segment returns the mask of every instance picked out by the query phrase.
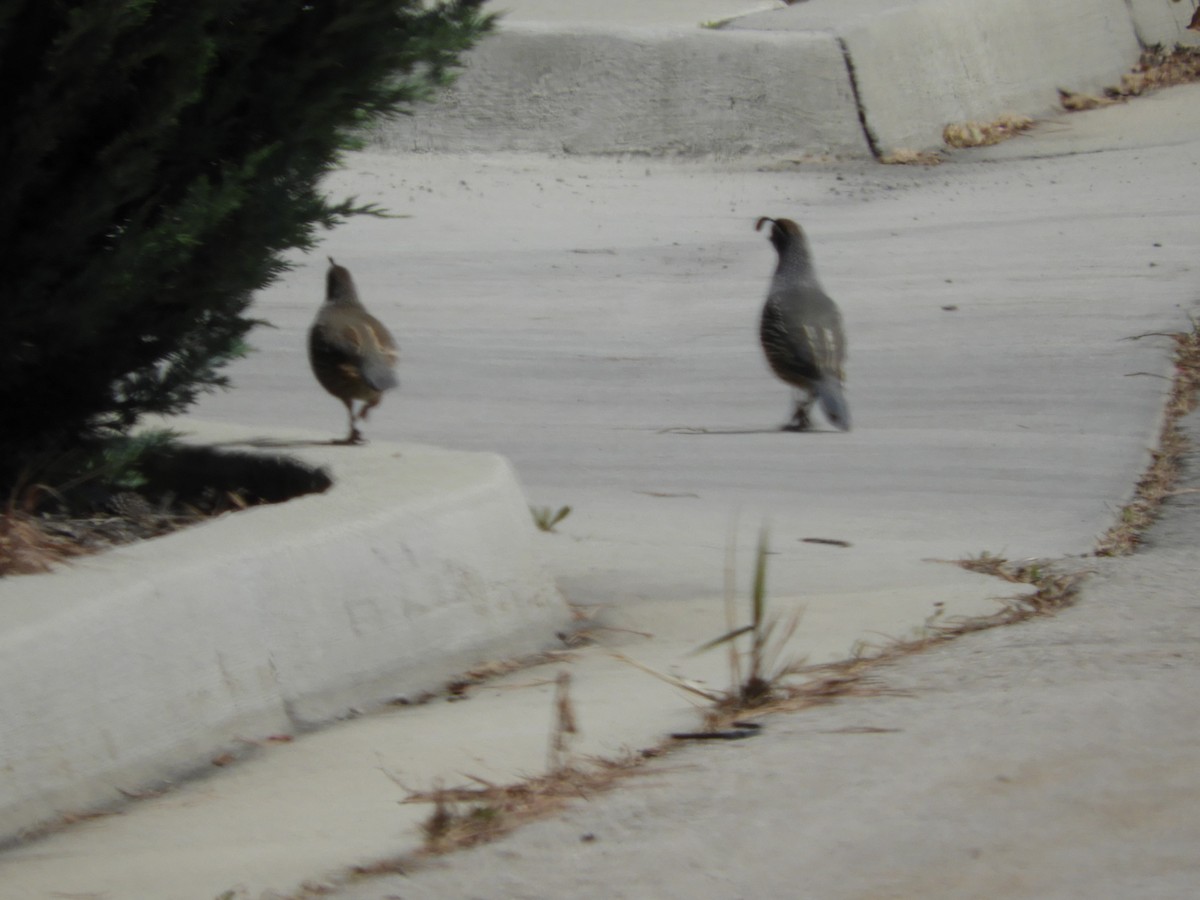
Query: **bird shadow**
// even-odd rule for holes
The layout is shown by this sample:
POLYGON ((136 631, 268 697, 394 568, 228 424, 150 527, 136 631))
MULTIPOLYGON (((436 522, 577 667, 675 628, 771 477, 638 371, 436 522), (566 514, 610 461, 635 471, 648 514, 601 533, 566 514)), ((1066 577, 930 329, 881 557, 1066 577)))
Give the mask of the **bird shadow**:
POLYGON ((246 447, 258 449, 295 449, 309 447, 349 446, 354 446, 343 440, 334 439, 326 440, 313 440, 285 439, 263 437, 259 438, 250 438, 216 442, 211 446, 228 447, 246 447))
POLYGON ((834 434, 832 430, 818 429, 808 429, 802 432, 797 432, 793 429, 780 427, 770 428, 717 428, 681 426, 660 429, 655 433, 662 434, 701 435, 740 435, 763 434, 801 433, 810 434, 834 434))

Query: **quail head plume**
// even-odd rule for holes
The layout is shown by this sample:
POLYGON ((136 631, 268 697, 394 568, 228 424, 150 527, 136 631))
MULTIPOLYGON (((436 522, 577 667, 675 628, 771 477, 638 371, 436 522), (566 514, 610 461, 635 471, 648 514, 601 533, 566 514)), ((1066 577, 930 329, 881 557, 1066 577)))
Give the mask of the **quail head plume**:
POLYGON ((790 219, 761 217, 755 226, 759 231, 766 222, 771 224, 770 239, 778 254, 779 259, 762 312, 760 327, 760 340, 769 365, 776 375, 795 389, 794 414, 783 430, 802 431, 811 427, 810 408, 817 401, 830 423, 842 431, 850 430, 850 416, 843 390, 846 343, 842 317, 835 303, 824 291, 817 280, 806 238, 800 226, 790 219))
POLYGON ((368 313, 359 298, 350 272, 331 258, 326 280, 326 297, 309 332, 308 341, 309 360, 314 374, 323 388, 345 404, 349 418, 349 434, 337 443, 355 444, 364 442, 356 422, 366 420, 370 410, 379 404, 385 391, 397 387, 399 383, 395 371, 398 355, 398 348, 392 335, 380 321, 368 313), (362 403, 356 412, 355 401, 362 403))

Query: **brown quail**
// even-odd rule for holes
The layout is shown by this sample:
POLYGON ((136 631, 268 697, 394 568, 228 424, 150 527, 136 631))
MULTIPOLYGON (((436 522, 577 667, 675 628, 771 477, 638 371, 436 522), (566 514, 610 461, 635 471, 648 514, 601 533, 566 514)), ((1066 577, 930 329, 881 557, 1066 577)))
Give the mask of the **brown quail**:
POLYGON ((850 414, 843 392, 846 342, 842 317, 835 303, 822 289, 816 277, 804 231, 792 220, 761 217, 755 226, 760 231, 764 223, 771 223, 770 239, 778 254, 779 260, 762 313, 760 328, 760 339, 769 365, 777 376, 794 387, 796 396, 793 417, 782 430, 803 431, 810 428, 810 408, 817 400, 831 424, 843 431, 850 429, 850 414))
POLYGON ((345 404, 349 418, 349 432, 346 438, 334 443, 357 444, 364 440, 355 423, 367 418, 369 411, 380 403, 383 393, 399 384, 395 371, 399 351, 393 337, 383 324, 367 312, 359 298, 350 272, 331 258, 326 278, 326 298, 309 332, 308 349, 312 370, 322 387, 345 404), (353 401, 360 401, 361 405, 356 413, 353 401))

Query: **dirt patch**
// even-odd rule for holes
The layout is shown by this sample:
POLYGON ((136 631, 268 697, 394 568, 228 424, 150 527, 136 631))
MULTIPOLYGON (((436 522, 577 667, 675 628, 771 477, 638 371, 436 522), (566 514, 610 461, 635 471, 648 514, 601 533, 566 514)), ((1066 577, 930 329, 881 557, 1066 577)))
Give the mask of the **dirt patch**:
POLYGON ((137 488, 117 488, 102 484, 84 483, 63 491, 37 483, 20 492, 0 515, 0 577, 45 572, 70 558, 100 552, 124 544, 158 537, 256 505, 282 502, 302 495, 326 491, 334 482, 328 472, 290 457, 175 445, 146 457, 137 488))

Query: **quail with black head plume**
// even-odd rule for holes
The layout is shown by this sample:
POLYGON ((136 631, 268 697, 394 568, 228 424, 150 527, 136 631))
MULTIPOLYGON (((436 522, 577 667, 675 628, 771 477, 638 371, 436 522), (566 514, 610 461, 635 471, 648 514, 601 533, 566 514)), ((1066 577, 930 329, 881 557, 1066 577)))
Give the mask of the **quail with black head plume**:
POLYGON ((366 419, 370 410, 379 404, 385 391, 397 387, 399 383, 395 371, 399 351, 394 339, 386 327, 366 310, 359 298, 350 272, 330 258, 330 267, 327 272, 325 300, 309 332, 308 349, 311 367, 319 383, 331 394, 343 402, 347 409, 350 429, 348 435, 335 443, 358 444, 364 441, 356 423, 366 419), (361 401, 359 409, 355 410, 354 401, 361 401))
POLYGON ((793 416, 782 430, 803 431, 811 428, 810 409, 817 401, 830 423, 842 431, 850 430, 850 415, 843 391, 846 342, 842 317, 835 303, 823 290, 817 280, 806 238, 802 229, 792 220, 761 217, 755 226, 759 231, 766 222, 771 224, 770 239, 780 258, 761 314, 760 339, 769 365, 777 376, 795 388, 796 398, 793 416))

